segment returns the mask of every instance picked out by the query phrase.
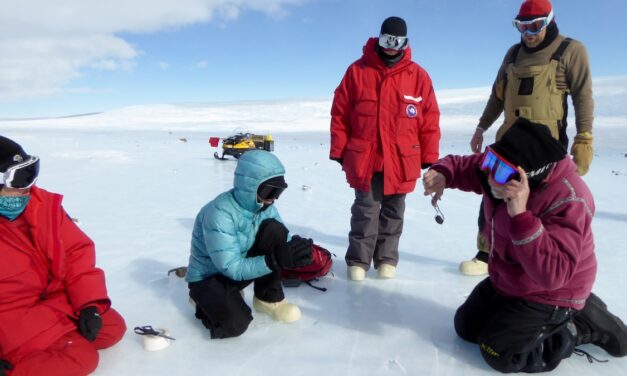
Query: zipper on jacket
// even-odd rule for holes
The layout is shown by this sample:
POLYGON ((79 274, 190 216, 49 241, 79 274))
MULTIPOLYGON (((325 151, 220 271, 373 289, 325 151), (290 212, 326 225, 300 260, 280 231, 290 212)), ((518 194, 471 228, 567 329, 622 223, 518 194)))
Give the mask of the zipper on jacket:
POLYGON ((494 238, 495 234, 494 225, 494 219, 496 208, 496 206, 493 206, 491 216, 491 229, 490 233, 491 237, 490 242, 490 247, 489 258, 493 258, 494 242, 495 244, 494 238))

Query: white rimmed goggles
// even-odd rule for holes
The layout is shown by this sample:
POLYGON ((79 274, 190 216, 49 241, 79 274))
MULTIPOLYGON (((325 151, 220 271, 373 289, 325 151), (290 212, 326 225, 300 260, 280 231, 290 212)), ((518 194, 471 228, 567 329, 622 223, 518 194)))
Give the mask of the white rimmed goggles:
POLYGON ((406 37, 387 34, 381 34, 379 37, 379 47, 386 49, 398 50, 405 49, 407 45, 408 38, 406 37))
POLYGON ((553 19, 553 12, 552 9, 548 16, 536 18, 531 20, 522 21, 517 19, 513 20, 513 25, 520 33, 528 35, 534 35, 538 34, 548 26, 553 19))
POLYGON ((37 179, 39 172, 40 163, 39 157, 35 156, 30 156, 27 160, 15 165, 9 167, 4 173, 0 173, 0 185, 3 185, 8 188, 19 189, 24 189, 29 188, 34 185, 37 179))

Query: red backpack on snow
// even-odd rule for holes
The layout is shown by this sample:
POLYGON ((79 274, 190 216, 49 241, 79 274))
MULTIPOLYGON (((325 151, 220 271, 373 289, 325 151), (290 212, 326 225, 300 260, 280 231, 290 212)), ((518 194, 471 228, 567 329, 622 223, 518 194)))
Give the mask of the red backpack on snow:
POLYGON ((328 289, 312 285, 310 281, 317 281, 319 277, 325 276, 329 271, 333 263, 332 258, 333 254, 326 249, 316 244, 312 244, 312 262, 308 265, 302 267, 292 268, 286 268, 281 270, 281 277, 283 281, 283 285, 287 287, 297 287, 303 282, 316 289, 321 291, 325 291, 328 289))

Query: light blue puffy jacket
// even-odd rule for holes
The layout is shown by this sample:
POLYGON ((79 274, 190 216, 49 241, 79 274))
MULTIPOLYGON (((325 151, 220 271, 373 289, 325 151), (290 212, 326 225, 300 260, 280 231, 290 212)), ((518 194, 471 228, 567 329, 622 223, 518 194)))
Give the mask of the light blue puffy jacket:
POLYGON ((267 266, 263 256, 247 258, 246 255, 254 243, 261 222, 270 218, 283 222, 274 204, 262 211, 262 204, 257 202, 257 189, 263 181, 285 174, 285 168, 275 155, 267 151, 253 150, 242 155, 238 161, 234 176, 234 188, 219 195, 201 209, 196 218, 192 235, 191 250, 186 281, 195 282, 219 273, 233 280, 251 280, 270 273, 271 269, 267 266))

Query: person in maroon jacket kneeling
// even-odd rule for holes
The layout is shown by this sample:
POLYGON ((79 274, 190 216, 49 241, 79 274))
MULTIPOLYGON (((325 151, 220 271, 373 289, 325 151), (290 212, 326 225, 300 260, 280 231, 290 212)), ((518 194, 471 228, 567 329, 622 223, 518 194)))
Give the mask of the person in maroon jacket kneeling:
POLYGON ((0 135, 0 376, 36 375, 59 376, 87 375, 96 369, 99 356, 97 350, 112 346, 120 340, 126 331, 124 319, 112 308, 106 289, 104 272, 95 266, 95 250, 93 241, 81 231, 61 206, 62 196, 48 192, 34 185, 39 173, 39 158, 27 154, 20 145, 0 135))
POLYGON ((614 356, 625 356, 627 352, 627 329, 622 321, 608 311, 605 303, 591 292, 597 269, 591 224, 595 209, 592 194, 583 180, 578 176, 574 162, 566 156, 566 149, 554 139, 546 126, 519 118, 498 142, 487 147, 484 153, 467 156, 450 155, 435 163, 424 177, 425 195, 433 194, 433 204, 442 196, 444 188, 453 188, 483 194, 484 200, 483 209, 487 220, 484 233, 491 247, 488 269, 489 277, 479 283, 456 313, 454 323, 457 334, 465 340, 479 344, 482 356, 491 367, 502 372, 537 372, 550 371, 574 352, 583 353, 576 345, 591 343, 599 346, 614 356))

